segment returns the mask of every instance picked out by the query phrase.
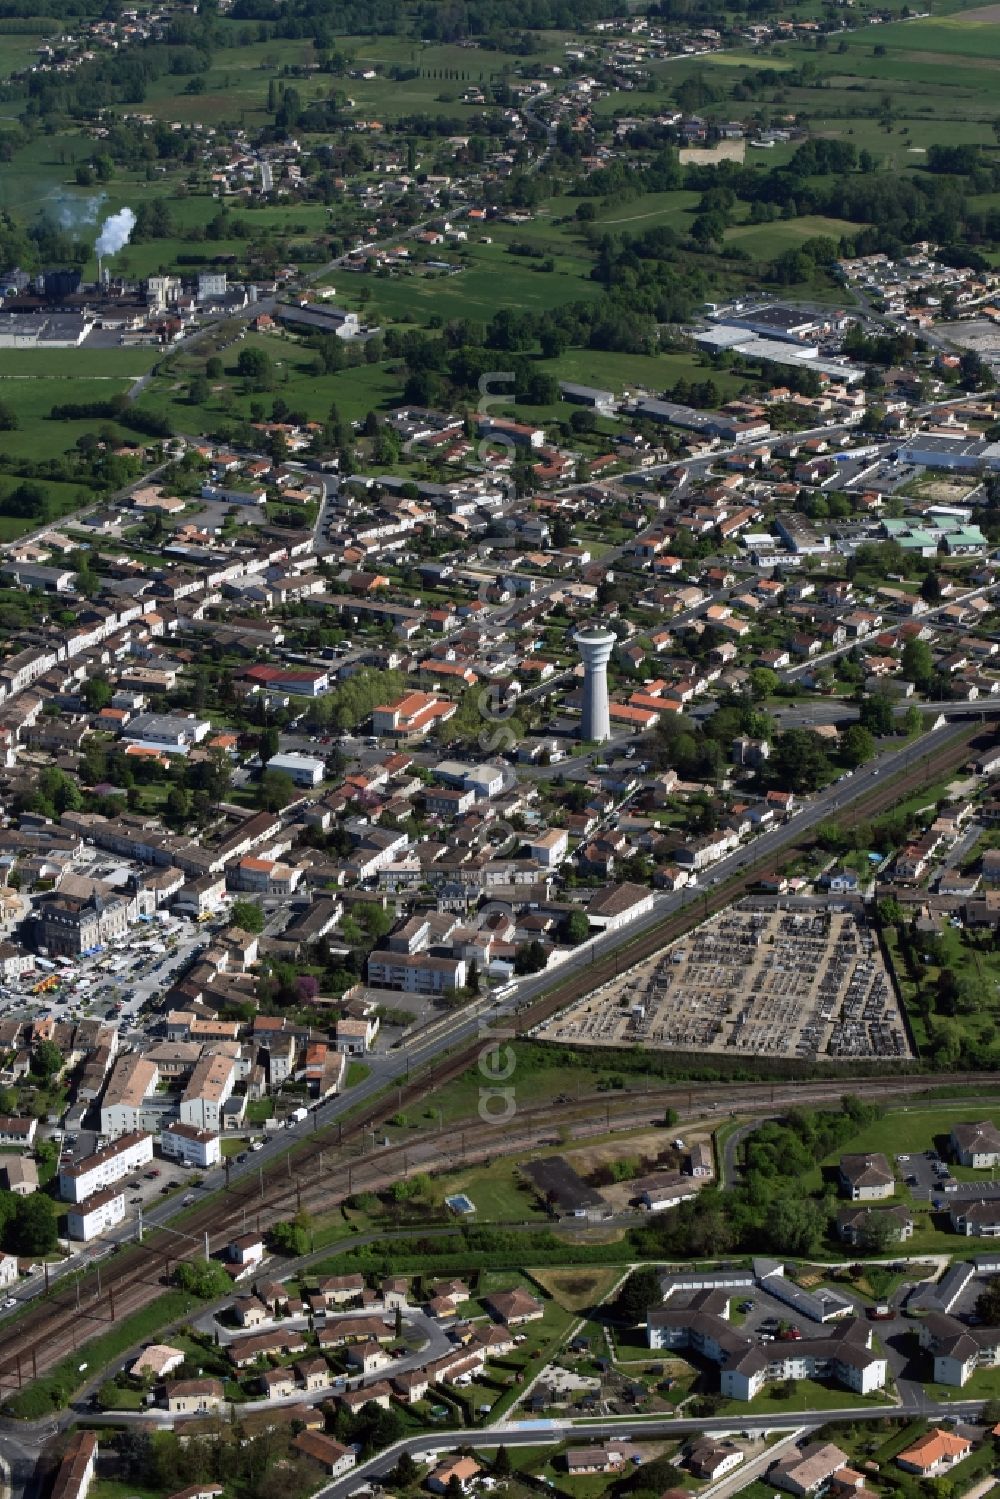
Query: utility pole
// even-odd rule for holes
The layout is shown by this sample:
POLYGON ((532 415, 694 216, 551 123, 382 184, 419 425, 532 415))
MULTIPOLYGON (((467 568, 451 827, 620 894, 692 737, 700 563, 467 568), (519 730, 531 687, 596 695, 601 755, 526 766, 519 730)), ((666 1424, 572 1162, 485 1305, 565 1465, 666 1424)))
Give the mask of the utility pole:
POLYGON ((207 1229, 204 1234, 204 1254, 206 1262, 210 1262, 209 1233, 207 1229))

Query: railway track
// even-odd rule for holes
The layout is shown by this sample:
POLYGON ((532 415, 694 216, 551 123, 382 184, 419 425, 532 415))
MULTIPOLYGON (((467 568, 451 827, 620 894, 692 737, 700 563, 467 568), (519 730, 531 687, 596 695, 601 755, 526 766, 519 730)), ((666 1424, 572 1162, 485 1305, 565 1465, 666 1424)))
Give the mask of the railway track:
POLYGON ((330 1209, 353 1191, 379 1190, 415 1171, 453 1169, 578 1139, 661 1124, 668 1107, 681 1119, 733 1112, 760 1117, 779 1114, 797 1105, 837 1103, 845 1091, 875 1099, 915 1097, 941 1085, 983 1088, 988 1076, 969 1072, 928 1077, 920 1074, 738 1085, 670 1083, 638 1093, 586 1095, 553 1111, 550 1104, 518 1113, 516 1127, 461 1121, 425 1137, 350 1157, 344 1148, 313 1141, 296 1152, 294 1178, 266 1185, 263 1198, 256 1182, 246 1180, 183 1219, 191 1244, 180 1248, 163 1233, 125 1251, 103 1270, 100 1290, 59 1288, 38 1309, 39 1315, 11 1328, 1 1344, 0 1389, 5 1395, 47 1371, 70 1352, 163 1293, 177 1260, 198 1257, 201 1235, 208 1231, 216 1248, 238 1232, 262 1231, 301 1208, 315 1212, 330 1209))
MULTIPOLYGON (((777 1111, 798 1104, 836 1100, 846 1091, 882 1098, 923 1092, 935 1084, 982 1085, 984 1074, 865 1076, 777 1083, 669 1084, 640 1094, 598 1095, 560 1107, 554 1123, 552 1106, 519 1112, 516 1126, 473 1120, 437 1135, 351 1156, 349 1149, 390 1117, 461 1075, 477 1060, 482 1044, 476 1041, 447 1054, 341 1129, 334 1145, 325 1133, 290 1150, 285 1169, 242 1180, 184 1216, 182 1230, 154 1230, 144 1244, 123 1249, 109 1264, 72 1287, 59 1286, 0 1334, 0 1395, 5 1395, 46 1371, 87 1340, 162 1294, 177 1259, 199 1257, 206 1234, 215 1250, 245 1227, 265 1229, 297 1210, 328 1211, 353 1191, 387 1186, 410 1172, 472 1164, 556 1142, 566 1133, 578 1137, 594 1134, 602 1112, 608 1133, 658 1121, 669 1106, 683 1117, 731 1108, 743 1113, 777 1111)), ((614 952, 554 986, 514 1017, 514 1032, 524 1036, 568 1004, 650 956, 691 927, 748 893, 759 875, 752 866, 723 885, 707 891, 699 904, 675 913, 614 952)), ((920 762, 865 797, 862 807, 845 809, 841 822, 854 823, 891 809, 927 783, 929 766, 920 762)), ((936 777, 964 763, 969 751, 969 733, 944 746, 933 762, 936 777)), ((803 840, 797 840, 781 857, 788 859, 803 840)))

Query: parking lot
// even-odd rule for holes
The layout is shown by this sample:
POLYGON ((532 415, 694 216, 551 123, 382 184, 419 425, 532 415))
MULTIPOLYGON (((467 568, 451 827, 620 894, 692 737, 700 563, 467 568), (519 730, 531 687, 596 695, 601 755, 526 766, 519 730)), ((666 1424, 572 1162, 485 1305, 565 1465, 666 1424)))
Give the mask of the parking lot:
POLYGON ((1000 1200, 1000 1179, 983 1177, 974 1181, 959 1181, 952 1177, 948 1164, 933 1149, 925 1152, 899 1155, 896 1159, 897 1172, 908 1186, 915 1200, 932 1203, 936 1208, 946 1209, 956 1202, 975 1200, 1000 1200))
POLYGON ((47 1014, 64 1021, 93 1015, 117 1022, 123 1038, 146 1008, 168 988, 175 974, 189 963, 197 950, 208 942, 215 927, 226 924, 226 904, 213 922, 201 924, 176 914, 165 921, 150 921, 130 930, 128 936, 99 951, 71 960, 36 960, 36 970, 0 986, 0 1018, 40 1018, 47 1014))

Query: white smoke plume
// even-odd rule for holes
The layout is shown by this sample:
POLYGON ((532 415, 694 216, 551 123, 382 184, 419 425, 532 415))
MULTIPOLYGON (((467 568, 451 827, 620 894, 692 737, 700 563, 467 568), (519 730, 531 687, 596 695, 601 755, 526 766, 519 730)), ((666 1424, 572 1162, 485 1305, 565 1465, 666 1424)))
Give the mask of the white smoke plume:
POLYGON ((45 199, 44 208, 57 222, 62 229, 72 231, 96 224, 101 207, 107 195, 102 192, 83 196, 77 195, 63 189, 55 189, 45 199))
POLYGON ((130 208, 126 207, 107 217, 102 225, 95 247, 95 254, 99 257, 114 255, 127 245, 136 222, 136 216, 130 208))

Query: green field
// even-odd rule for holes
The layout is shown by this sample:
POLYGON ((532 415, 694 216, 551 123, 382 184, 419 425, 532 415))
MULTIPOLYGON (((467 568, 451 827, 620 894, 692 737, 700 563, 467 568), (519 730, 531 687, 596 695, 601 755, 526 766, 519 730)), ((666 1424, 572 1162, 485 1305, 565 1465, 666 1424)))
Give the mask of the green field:
POLYGON ((0 377, 0 399, 17 416, 18 429, 3 433, 4 452, 15 458, 36 458, 65 452, 73 447, 78 437, 95 429, 95 421, 54 421, 46 419, 53 406, 63 403, 84 403, 110 400, 117 392, 128 392, 131 379, 95 378, 70 379, 65 376, 24 379, 0 377))
MULTIPOLYGON (((11 391, 16 388, 16 381, 49 380, 51 389, 57 389, 55 381, 62 380, 77 383, 83 379, 119 381, 146 373, 163 354, 163 350, 155 348, 91 347, 84 345, 79 348, 22 350, 0 349, 0 381, 2 385, 2 399, 9 401, 11 391)), ((64 388, 60 399, 70 401, 86 399, 64 388)))
MULTIPOLYGON (((986 1119, 1000 1123, 1000 1100, 992 1106, 977 1102, 970 1104, 957 1102, 953 1105, 924 1109, 915 1107, 894 1111, 853 1137, 843 1150, 853 1152, 884 1152, 892 1165, 899 1154, 918 1154, 931 1148, 939 1148, 945 1141, 955 1123, 986 1119)), ((807 1191, 818 1190, 822 1184, 822 1170, 818 1169, 803 1179, 803 1188, 807 1191)), ((834 1167, 843 1151, 838 1151, 822 1164, 827 1167, 834 1167)), ((990 1180, 990 1172, 972 1173, 975 1179, 990 1180)), ((905 1162, 898 1169, 901 1178, 907 1175, 905 1162)))
MULTIPOLYGON (((477 239, 465 246, 462 261, 465 267, 454 274, 410 271, 385 278, 364 278, 373 295, 372 307, 382 321, 393 322, 421 320, 433 315, 445 319, 465 317, 487 322, 500 305, 512 305, 527 310, 541 311, 567 302, 591 299, 599 295, 601 290, 589 277, 591 261, 581 256, 556 255, 554 271, 541 270, 539 261, 510 255, 501 244, 486 244, 477 239), (503 287, 502 302, 498 298, 498 287, 503 287)), ((526 226, 521 237, 531 240, 530 226, 526 226)))
POLYGON ((287 402, 290 410, 303 412, 311 420, 325 420, 335 402, 346 421, 361 420, 369 410, 379 411, 399 401, 402 381, 387 364, 363 365, 328 375, 313 375, 314 354, 289 338, 248 336, 245 345, 264 347, 275 362, 276 374, 273 390, 259 394, 244 390, 243 382, 233 375, 231 358, 226 364, 231 379, 215 384, 228 384, 233 392, 232 406, 224 405, 222 395, 215 393, 204 406, 193 407, 185 397, 193 365, 182 358, 175 373, 155 377, 141 397, 139 407, 167 416, 179 432, 197 435, 213 430, 222 422, 250 418, 250 405, 259 400, 268 408, 277 395, 287 402))
POLYGON ((6 20, 0 24, 0 76, 5 78, 24 69, 37 60, 37 50, 40 44, 58 34, 60 27, 50 18, 6 20))
POLYGON ((744 223, 726 230, 725 239, 727 245, 737 245, 761 259, 771 259, 790 249, 794 249, 810 238, 824 236, 839 241, 842 236, 848 236, 857 231, 857 225, 847 220, 815 215, 807 215, 798 218, 757 225, 744 223))

